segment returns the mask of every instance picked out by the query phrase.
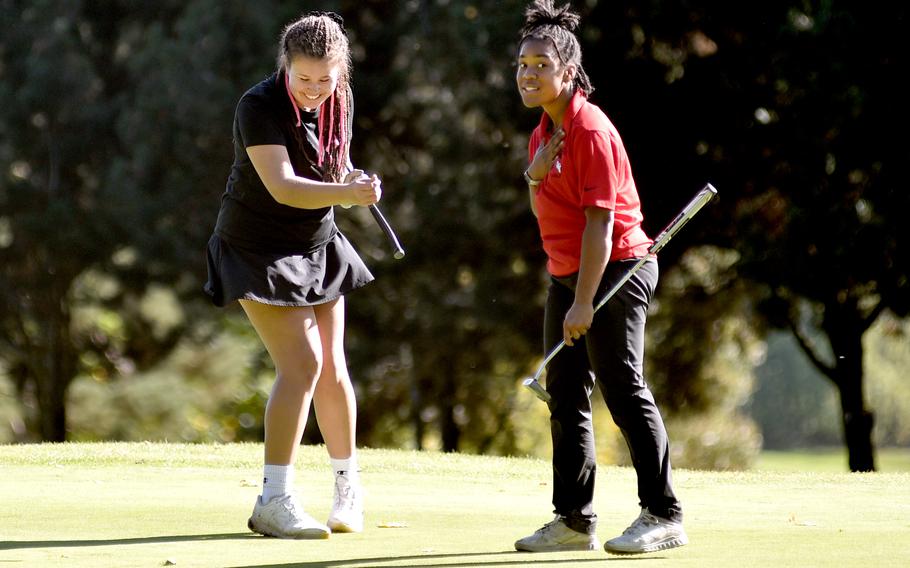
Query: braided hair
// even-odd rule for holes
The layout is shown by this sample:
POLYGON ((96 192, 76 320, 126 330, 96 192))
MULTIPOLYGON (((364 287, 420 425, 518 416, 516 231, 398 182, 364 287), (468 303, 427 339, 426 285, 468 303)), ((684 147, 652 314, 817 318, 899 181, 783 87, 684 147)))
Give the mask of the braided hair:
MULTIPOLYGON (((340 71, 335 91, 321 106, 318 121, 319 155, 318 164, 322 169, 324 181, 339 182, 343 177, 349 161, 349 145, 352 131, 353 99, 351 87, 351 60, 349 44, 342 17, 334 12, 308 12, 299 19, 287 25, 281 35, 277 61, 278 69, 287 72, 294 57, 303 56, 318 59, 329 59, 340 61, 340 71)), ((304 142, 298 128, 294 129, 296 140, 303 152, 304 142)))
POLYGON ((586 95, 590 95, 594 90, 589 78, 582 66, 581 46, 574 32, 580 21, 580 15, 573 11, 568 3, 558 8, 554 4, 554 0, 534 0, 525 10, 525 23, 520 32, 521 36, 519 47, 527 40, 532 39, 549 41, 553 44, 560 61, 564 64, 574 64, 577 70, 572 86, 572 90, 581 89, 586 95))

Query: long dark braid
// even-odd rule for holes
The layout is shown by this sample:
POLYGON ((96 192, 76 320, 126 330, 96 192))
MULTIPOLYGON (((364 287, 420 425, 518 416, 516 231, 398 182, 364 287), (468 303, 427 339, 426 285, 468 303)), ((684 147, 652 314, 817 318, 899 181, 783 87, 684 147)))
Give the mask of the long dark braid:
POLYGON ((577 68, 576 74, 573 80, 573 89, 581 89, 586 95, 590 95, 594 90, 589 78, 582 66, 582 56, 580 44, 574 32, 580 21, 580 15, 573 11, 568 3, 558 8, 554 4, 554 0, 535 0, 525 9, 525 23, 521 31, 521 39, 518 47, 528 39, 548 40, 553 43, 560 61, 565 64, 575 64, 577 68))
MULTIPOLYGON (((285 27, 281 36, 277 61, 279 71, 287 71, 293 58, 300 55, 320 59, 326 58, 339 61, 341 69, 335 91, 321 106, 317 126, 320 144, 318 165, 322 168, 324 181, 339 182, 343 178, 348 161, 353 112, 353 99, 351 87, 351 61, 349 44, 341 16, 331 12, 310 12, 285 27)), ((304 142, 298 129, 294 129, 295 137, 303 152, 304 142)))

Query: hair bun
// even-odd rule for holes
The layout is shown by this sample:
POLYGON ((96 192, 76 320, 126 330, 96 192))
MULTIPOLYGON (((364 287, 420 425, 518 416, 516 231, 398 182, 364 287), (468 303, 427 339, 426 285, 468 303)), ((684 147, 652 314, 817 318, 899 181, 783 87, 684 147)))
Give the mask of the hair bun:
POLYGON ((326 17, 336 23, 344 34, 347 35, 347 32, 344 25, 344 21, 343 17, 339 14, 335 12, 327 11, 311 11, 306 14, 308 16, 322 17, 326 17))
POLYGON ((579 14, 573 11, 568 3, 558 8, 554 6, 553 0, 534 0, 525 11, 525 24, 522 30, 523 35, 538 27, 547 26, 553 26, 560 27, 572 32, 578 27, 580 20, 579 14))

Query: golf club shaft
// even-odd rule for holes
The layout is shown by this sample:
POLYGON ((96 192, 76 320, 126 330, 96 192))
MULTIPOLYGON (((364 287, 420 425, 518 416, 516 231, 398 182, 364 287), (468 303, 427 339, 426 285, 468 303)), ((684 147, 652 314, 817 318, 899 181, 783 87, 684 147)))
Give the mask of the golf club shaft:
MULTIPOLYGON (((622 287, 649 259, 653 258, 653 254, 648 254, 640 259, 623 276, 603 297, 594 309, 595 313, 609 301, 622 287)), ((547 366, 552 360, 566 345, 565 339, 562 339, 556 347, 551 350, 538 368, 532 379, 526 380, 525 385, 532 389, 539 398, 542 390, 538 390, 527 381, 531 381, 539 387, 538 380, 547 366)))
POLYGON ((369 209, 377 223, 383 231, 391 244, 393 251, 393 257, 396 259, 400 259, 405 256, 405 252, 392 228, 379 209, 377 205, 371 204, 369 209))
MULTIPOLYGON (((595 313, 609 301, 612 297, 649 259, 653 258, 686 223, 706 204, 717 194, 717 190, 708 182, 690 201, 683 209, 666 227, 657 237, 649 249, 648 254, 640 259, 604 296, 594 308, 595 313)), ((566 345, 564 338, 557 346, 550 351, 533 376, 524 380, 523 385, 530 389, 539 398, 545 402, 549 402, 550 396, 538 381, 549 363, 566 345)))

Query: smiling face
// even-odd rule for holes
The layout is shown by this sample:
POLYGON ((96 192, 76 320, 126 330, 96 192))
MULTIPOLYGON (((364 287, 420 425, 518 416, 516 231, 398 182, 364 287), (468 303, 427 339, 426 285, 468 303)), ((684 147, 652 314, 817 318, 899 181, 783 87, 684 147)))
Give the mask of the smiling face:
POLYGON ((574 75, 574 65, 566 65, 561 62, 551 41, 534 38, 529 38, 521 44, 518 59, 518 67, 516 75, 517 86, 525 106, 531 108, 541 106, 546 108, 560 101, 571 97, 571 86, 574 75))
POLYGON ((296 56, 291 61, 287 69, 290 90, 295 101, 299 107, 309 111, 315 109, 331 96, 337 85, 341 67, 340 62, 327 58, 315 58, 304 56, 296 56))

